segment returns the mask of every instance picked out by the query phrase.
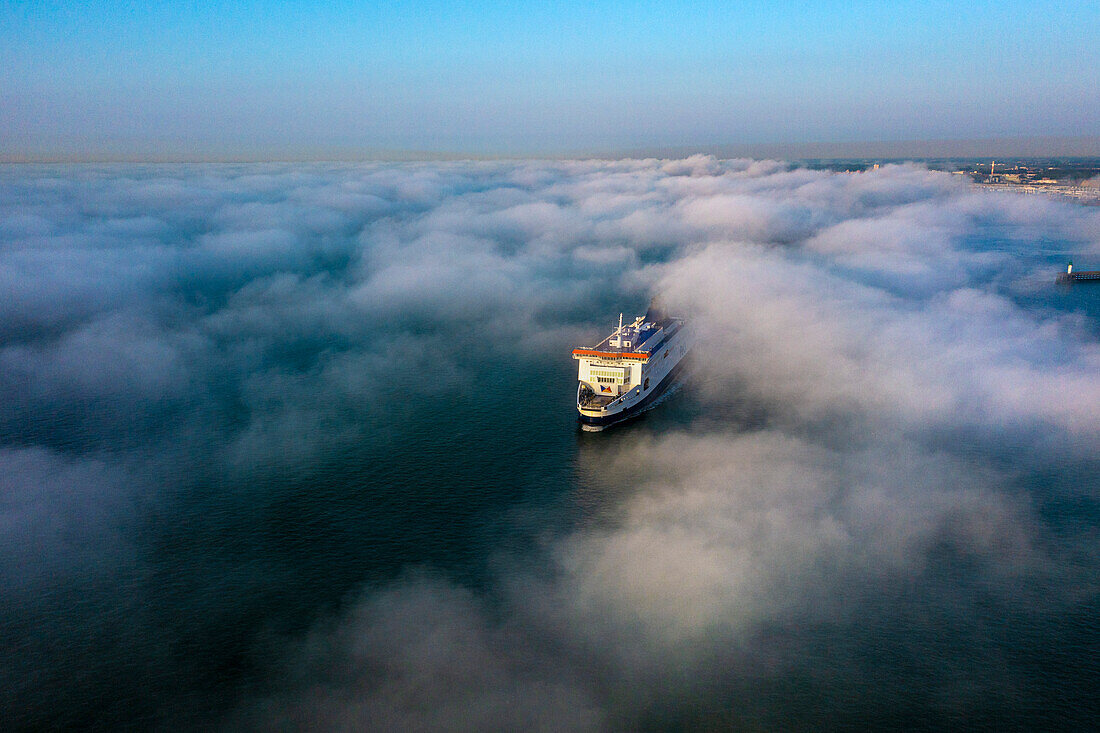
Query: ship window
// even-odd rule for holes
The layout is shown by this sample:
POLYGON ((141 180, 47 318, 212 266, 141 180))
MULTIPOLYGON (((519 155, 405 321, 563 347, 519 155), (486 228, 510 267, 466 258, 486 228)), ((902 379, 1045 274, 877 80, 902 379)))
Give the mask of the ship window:
POLYGON ((604 383, 621 384, 625 382, 625 373, 621 370, 616 370, 592 368, 590 371, 590 378, 597 381, 604 383))

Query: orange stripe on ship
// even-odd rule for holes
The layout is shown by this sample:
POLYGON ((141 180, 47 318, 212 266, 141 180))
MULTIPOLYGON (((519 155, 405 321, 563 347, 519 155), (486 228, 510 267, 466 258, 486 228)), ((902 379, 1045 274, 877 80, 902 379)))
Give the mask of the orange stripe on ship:
POLYGON ((604 352, 586 349, 574 349, 572 353, 578 356, 589 356, 614 359, 615 358, 640 359, 644 360, 649 358, 649 353, 629 352, 620 353, 618 352, 604 352))

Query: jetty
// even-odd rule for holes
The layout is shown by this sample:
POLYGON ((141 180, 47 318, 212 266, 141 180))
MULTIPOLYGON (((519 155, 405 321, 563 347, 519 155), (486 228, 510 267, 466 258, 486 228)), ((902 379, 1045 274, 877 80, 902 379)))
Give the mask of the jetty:
POLYGON ((1062 283, 1070 283, 1082 281, 1096 281, 1100 282, 1100 270, 1086 271, 1080 271, 1074 272, 1072 262, 1070 262, 1065 273, 1061 273, 1057 278, 1057 282, 1062 283))

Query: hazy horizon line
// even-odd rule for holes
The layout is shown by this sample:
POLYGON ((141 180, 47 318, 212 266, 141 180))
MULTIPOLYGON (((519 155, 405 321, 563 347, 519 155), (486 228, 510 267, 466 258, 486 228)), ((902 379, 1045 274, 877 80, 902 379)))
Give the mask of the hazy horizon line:
POLYGON ((793 160, 825 160, 870 159, 887 160, 989 157, 1100 157, 1100 136, 1016 136, 1012 137, 814 142, 798 142, 660 145, 616 148, 599 148, 518 152, 493 152, 470 150, 399 149, 352 146, 333 146, 294 150, 289 148, 232 152, 201 150, 154 151, 101 149, 92 153, 70 150, 13 153, 0 153, 0 164, 126 163, 190 163, 393 162, 538 159, 542 160, 680 158, 694 155, 712 155, 718 158, 747 158, 793 160))

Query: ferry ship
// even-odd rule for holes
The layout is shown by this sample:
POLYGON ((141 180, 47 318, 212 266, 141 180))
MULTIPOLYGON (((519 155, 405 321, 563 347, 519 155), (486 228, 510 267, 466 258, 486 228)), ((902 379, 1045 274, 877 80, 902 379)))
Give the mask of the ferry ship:
POLYGON ((646 314, 625 325, 620 313, 618 329, 594 347, 573 349, 573 358, 579 362, 577 398, 577 407, 582 430, 600 430, 643 412, 675 382, 692 345, 689 330, 681 319, 667 316, 652 303, 646 314))

